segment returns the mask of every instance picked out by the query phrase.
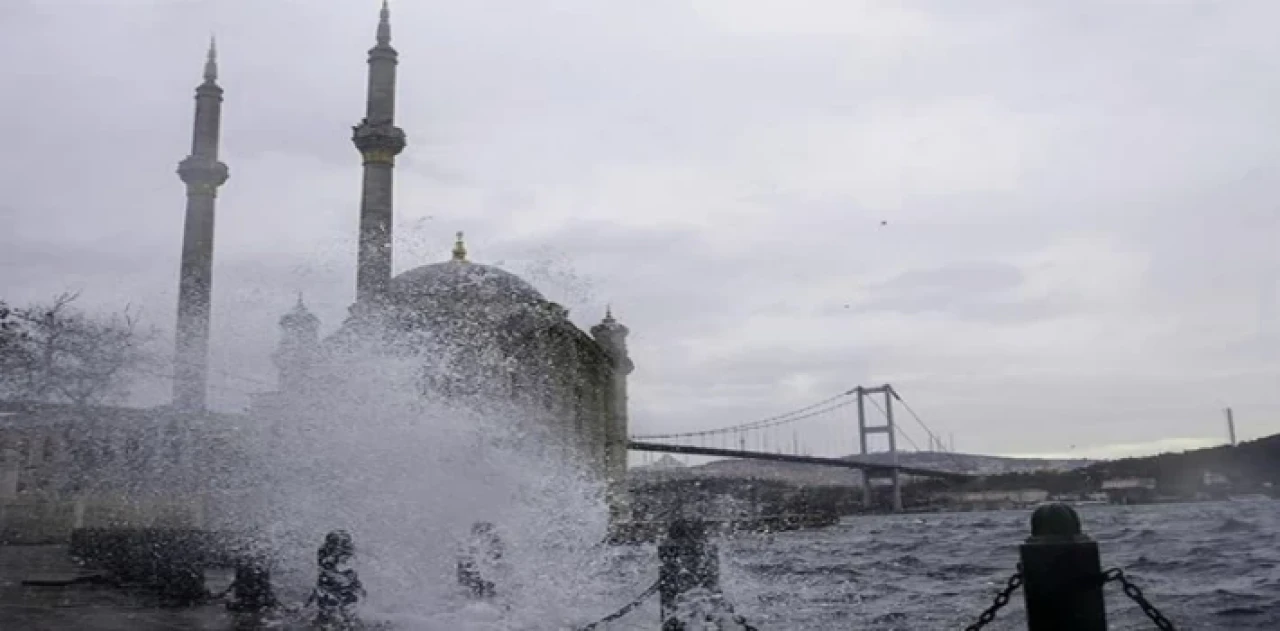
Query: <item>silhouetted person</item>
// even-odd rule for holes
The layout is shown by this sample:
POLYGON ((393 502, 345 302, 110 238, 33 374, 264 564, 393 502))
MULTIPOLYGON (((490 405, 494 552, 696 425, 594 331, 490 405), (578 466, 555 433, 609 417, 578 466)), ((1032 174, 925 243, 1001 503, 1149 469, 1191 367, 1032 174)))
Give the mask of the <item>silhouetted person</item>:
POLYGON ((489 598, 495 594, 496 586, 491 578, 504 554, 504 544, 498 536, 492 523, 482 521, 473 524, 470 537, 465 549, 457 563, 457 578, 460 585, 467 589, 472 596, 479 598, 489 598))

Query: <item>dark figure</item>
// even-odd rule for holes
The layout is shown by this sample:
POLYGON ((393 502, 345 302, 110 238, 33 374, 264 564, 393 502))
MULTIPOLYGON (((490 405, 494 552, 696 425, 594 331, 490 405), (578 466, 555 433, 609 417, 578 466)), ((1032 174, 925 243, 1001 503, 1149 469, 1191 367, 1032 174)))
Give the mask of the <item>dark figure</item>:
POLYGON ((472 527, 470 540, 465 551, 457 561, 457 578, 460 585, 467 589, 472 596, 479 598, 489 598, 495 595, 496 588, 495 583, 484 576, 482 570, 489 570, 490 576, 498 561, 502 559, 504 551, 504 545, 490 522, 476 522, 472 527))
POLYGON ((360 597, 366 594, 355 570, 342 567, 353 558, 354 550, 350 534, 340 530, 328 534, 317 555, 319 573, 316 586, 306 604, 315 602, 319 610, 315 624, 324 628, 351 628, 356 622, 354 607, 360 597))
POLYGON ((659 592, 663 631, 683 631, 684 624, 673 617, 680 597, 690 591, 700 589, 715 594, 720 594, 718 548, 709 542, 705 524, 700 519, 681 519, 674 520, 669 526, 667 538, 659 545, 658 552, 660 561, 659 592))
POLYGON ((234 580, 227 590, 232 598, 225 604, 228 610, 238 612, 259 612, 277 607, 279 603, 274 594, 270 581, 270 571, 265 563, 260 558, 242 559, 236 566, 234 580))

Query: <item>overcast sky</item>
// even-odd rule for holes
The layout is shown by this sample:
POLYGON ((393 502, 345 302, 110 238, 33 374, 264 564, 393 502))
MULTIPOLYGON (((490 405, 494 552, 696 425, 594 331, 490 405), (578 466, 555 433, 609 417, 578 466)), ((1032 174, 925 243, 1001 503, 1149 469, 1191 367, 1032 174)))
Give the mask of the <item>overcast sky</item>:
MULTIPOLYGON (((599 319, 607 302, 633 332, 632 429, 641 433, 708 428, 785 412, 859 384, 894 383, 923 419, 965 451, 998 454, 1114 455, 1225 440, 1222 407, 1232 405, 1242 438, 1280 432, 1280 44, 1275 0, 1191 1, 1123 0, 970 1, 780 0, 471 0, 400 0, 392 3, 394 43, 401 53, 398 122, 410 139, 397 167, 396 270, 446 259, 454 231, 466 230, 472 258, 522 273, 586 327, 599 319)), ((377 0, 5 0, 0 3, 0 296, 21 303, 80 288, 87 306, 141 304, 153 323, 172 328, 185 191, 173 170, 189 150, 193 97, 210 32, 217 32, 225 100, 222 148, 232 174, 218 201, 212 399, 224 409, 243 408, 247 393, 270 386, 277 319, 300 291, 330 329, 352 302, 360 160, 348 137, 363 114, 366 51, 373 42, 377 0)), ((811 452, 851 452, 847 415, 800 434, 811 452)))

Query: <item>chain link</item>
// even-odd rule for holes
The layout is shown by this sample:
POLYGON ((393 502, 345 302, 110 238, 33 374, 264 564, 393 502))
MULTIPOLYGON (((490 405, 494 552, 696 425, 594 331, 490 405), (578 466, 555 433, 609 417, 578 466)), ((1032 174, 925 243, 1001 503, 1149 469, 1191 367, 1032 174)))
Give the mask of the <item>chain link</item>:
POLYGON ((1136 603, 1137 603, 1147 617, 1152 620, 1160 631, 1174 631, 1175 627, 1158 609, 1148 601, 1140 589, 1128 580, 1123 571, 1117 567, 1103 572, 1103 583, 1119 582, 1125 594, 1136 603))
POLYGON ((593 631, 602 625, 616 620, 626 615, 639 606, 650 597, 659 592, 660 581, 654 583, 639 596, 629 603, 613 613, 597 621, 582 627, 578 627, 575 631, 593 631))
POLYGON ((1012 594, 1023 585, 1022 569, 1020 563, 1018 569, 1008 580, 1004 589, 997 594, 992 605, 980 615, 976 622, 966 627, 964 631, 978 631, 994 620, 998 611, 1009 603, 1012 594))

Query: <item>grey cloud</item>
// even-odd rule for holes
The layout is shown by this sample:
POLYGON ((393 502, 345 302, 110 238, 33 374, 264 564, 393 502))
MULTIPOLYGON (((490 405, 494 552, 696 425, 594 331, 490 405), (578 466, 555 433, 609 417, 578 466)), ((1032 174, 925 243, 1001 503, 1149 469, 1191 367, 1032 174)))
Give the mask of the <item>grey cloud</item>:
MULTIPOLYGON (((820 387, 865 378, 910 377, 914 396, 948 402, 938 412, 976 448, 1055 452, 1071 441, 1117 442, 1155 431, 1199 432, 1199 411, 1151 413, 1129 398, 1127 412, 1077 425, 1075 384, 1094 383, 1089 371, 1028 377, 1016 393, 999 380, 1029 364, 1005 348, 945 355, 904 333, 870 340, 856 332, 890 314, 907 330, 941 320, 961 331, 1010 328, 1067 317, 1095 318, 1101 331, 1130 317, 1168 315, 1179 322, 1132 381, 1171 372, 1140 392, 1153 399, 1192 387, 1204 372, 1237 375, 1231 396, 1264 410, 1280 405, 1259 383, 1277 370, 1277 348, 1236 335, 1246 309, 1256 321, 1275 320, 1280 230, 1273 192, 1280 173, 1274 115, 1280 103, 1268 63, 1280 50, 1271 32, 1280 7, 1264 0, 1204 5, 1085 1, 1030 4, 923 2, 910 6, 927 35, 735 34, 675 0, 631 5, 578 1, 555 4, 491 0, 474 3, 393 3, 396 43, 401 52, 400 120, 411 142, 398 167, 397 267, 443 259, 454 230, 466 229, 475 257, 523 273, 589 325, 610 301, 630 328, 639 365, 635 403, 639 429, 713 426, 779 410, 789 380, 804 376, 820 387), (1009 299, 1026 271, 1004 265, 1081 234, 1104 235, 1149 264, 1125 306, 1061 290, 1041 300, 1009 299), (845 121, 869 132, 899 124, 907 157, 960 170, 966 161, 997 160, 997 139, 1017 149, 1012 185, 946 191, 917 166, 839 163, 871 138, 792 138, 806 122, 845 121), (718 189, 674 209, 695 218, 709 206, 746 207, 766 218, 725 216, 714 227, 656 218, 646 227, 609 209, 655 192, 602 182, 602 170, 625 171, 677 164, 718 189), (820 353, 788 347, 789 332, 738 341, 738 349, 709 359, 690 350, 753 316, 783 319, 802 329, 837 317, 849 332, 820 353), (901 182, 900 202, 872 203, 837 183, 797 184, 778 167, 826 155, 836 169, 879 168, 901 182), (938 130, 913 120, 957 103, 978 103, 979 112, 938 130), (593 211, 592 220, 546 218, 546 194, 593 211), (933 150, 964 156, 953 164, 912 153, 933 150), (951 134, 971 145, 954 149, 926 134, 951 134), (1060 431, 1028 436, 1027 418, 1060 431), (777 150, 778 164, 752 161, 777 150)), ((364 63, 376 11, 359 3, 232 0, 216 3, 145 2, 61 3, 0 1, 0 78, 17 98, 0 101, 0 186, 6 230, 0 234, 0 295, 37 299, 78 284, 102 302, 141 301, 162 325, 172 315, 183 193, 173 169, 188 148, 193 92, 209 30, 218 31, 227 101, 222 145, 233 174, 220 199, 215 317, 218 370, 248 377, 218 377, 219 401, 232 408, 272 372, 268 358, 279 313, 301 289, 329 328, 338 324, 350 299, 359 168, 349 129, 363 115, 364 63)), ((1077 352, 1109 358, 1102 338, 1077 352)))
POLYGON ((977 262, 958 262, 949 267, 910 270, 884 282, 869 284, 865 289, 867 298, 832 302, 819 312, 828 315, 856 316, 865 313, 888 312, 905 314, 944 313, 959 320, 982 322, 1026 323, 1036 320, 1062 317, 1075 311, 1077 306, 1071 296, 1058 295, 1053 297, 1034 298, 1018 295, 1017 290, 1023 286, 1025 279, 1023 272, 1011 263, 977 262))

